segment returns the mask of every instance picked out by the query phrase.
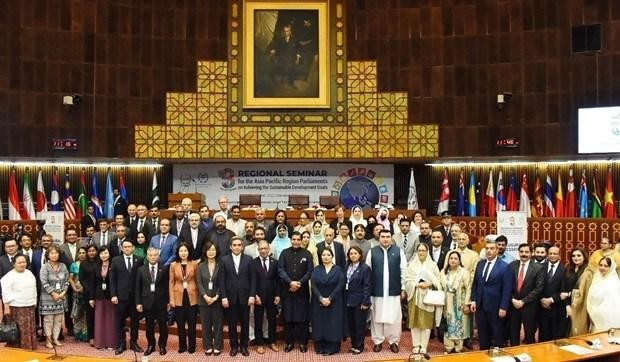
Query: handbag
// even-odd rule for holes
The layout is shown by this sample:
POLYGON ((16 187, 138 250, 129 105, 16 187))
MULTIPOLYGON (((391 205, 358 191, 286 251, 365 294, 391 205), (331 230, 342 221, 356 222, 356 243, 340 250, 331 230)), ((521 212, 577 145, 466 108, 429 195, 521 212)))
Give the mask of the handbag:
POLYGON ((15 345, 15 344, 19 343, 20 339, 20 332, 17 323, 9 315, 5 315, 2 320, 0 324, 0 342, 4 342, 15 345))
POLYGON ((428 290, 426 294, 423 299, 423 303, 428 305, 435 306, 444 306, 445 304, 445 292, 438 290, 428 290))

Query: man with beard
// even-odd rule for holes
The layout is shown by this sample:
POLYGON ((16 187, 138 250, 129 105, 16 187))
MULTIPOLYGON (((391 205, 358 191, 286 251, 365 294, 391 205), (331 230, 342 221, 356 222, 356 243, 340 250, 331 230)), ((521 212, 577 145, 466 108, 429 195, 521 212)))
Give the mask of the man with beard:
POLYGON ((81 227, 82 235, 80 236, 86 236, 85 232, 88 226, 92 226, 96 228, 97 224, 95 214, 95 209, 93 205, 88 205, 87 208, 87 214, 83 216, 80 223, 81 227))
POLYGON ((171 222, 171 226, 170 233, 178 237, 183 229, 189 225, 189 221, 185 219, 185 214, 181 205, 175 205, 175 218, 171 222))
POLYGON ((156 232, 153 226, 149 221, 148 216, 148 210, 146 206, 142 204, 137 206, 137 217, 131 225, 130 228, 130 234, 127 236, 134 241, 139 231, 140 232, 144 233, 146 237, 146 240, 150 240, 151 237, 156 234, 156 232))
POLYGON ((443 247, 449 249, 452 243, 452 236, 451 232, 452 224, 451 214, 447 211, 443 211, 441 214, 441 225, 433 229, 433 231, 438 231, 442 234, 443 238, 443 247))
POLYGON ((353 238, 350 242, 350 246, 358 246, 362 250, 363 254, 363 258, 365 259, 371 247, 370 242, 365 239, 365 235, 366 231, 363 224, 358 224, 354 226, 354 231, 353 238))
POLYGON ((423 221, 420 225, 420 234, 419 234, 415 243, 417 245, 422 242, 422 243, 426 243, 430 251, 431 245, 431 230, 430 223, 425 221, 423 221))
POLYGON ((207 240, 215 242, 219 249, 220 254, 219 257, 230 254, 230 242, 235 233, 231 231, 226 228, 226 218, 225 214, 219 212, 214 215, 215 228, 207 234, 207 240))
POLYGON ((235 233, 235 235, 243 239, 245 235, 245 229, 246 220, 240 218, 240 214, 241 210, 238 205, 231 206, 231 217, 226 220, 226 228, 231 231, 235 233))
POLYGON ((121 195, 118 189, 114 189, 113 191, 113 195, 114 201, 113 203, 114 215, 120 215, 118 214, 126 215, 127 213, 127 206, 128 208, 127 201, 121 195))
POLYGON ((206 205, 202 205, 199 210, 199 214, 201 219, 202 227, 208 232, 212 230, 214 226, 214 221, 210 214, 210 210, 208 206, 206 205))
POLYGON ((216 240, 214 239, 208 238, 206 231, 200 227, 200 216, 195 213, 191 213, 189 219, 189 227, 183 228, 177 240, 177 246, 184 242, 188 243, 190 258, 192 260, 198 260, 202 259, 203 247, 207 240, 216 240))
POLYGON ((534 262, 540 264, 546 263, 547 261, 547 251, 549 247, 549 246, 546 242, 538 241, 534 246, 534 262))
POLYGON ((159 207, 155 205, 150 208, 149 213, 149 222, 152 226, 152 229, 154 233, 153 235, 154 235, 160 232, 159 225, 160 227, 160 214, 159 207))
POLYGON ((245 225, 244 226, 244 235, 243 239, 244 243, 244 247, 246 247, 254 243, 254 237, 255 223, 252 221, 246 221, 245 225))
POLYGON ((373 237, 369 240, 371 249, 372 248, 379 245, 380 245, 380 234, 383 229, 384 231, 384 226, 381 224, 376 224, 373 226, 372 233, 373 237))
POLYGON ((418 244, 415 243, 416 237, 416 233, 410 230, 410 220, 406 218, 401 218, 398 225, 400 230, 400 233, 394 235, 393 239, 395 243, 400 249, 404 251, 407 261, 408 262, 412 260, 413 258, 418 244))

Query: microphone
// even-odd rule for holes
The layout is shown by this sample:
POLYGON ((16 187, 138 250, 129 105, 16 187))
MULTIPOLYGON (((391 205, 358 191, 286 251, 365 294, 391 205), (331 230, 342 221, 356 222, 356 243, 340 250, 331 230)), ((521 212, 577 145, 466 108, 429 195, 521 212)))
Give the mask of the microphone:
POLYGON ((516 355, 513 354, 502 348, 498 347, 494 347, 488 350, 488 352, 490 357, 496 357, 501 354, 507 355, 508 356, 514 358, 515 362, 525 362, 520 358, 516 355))
POLYGON ((424 359, 425 360, 430 360, 431 356, 427 353, 425 352, 421 352, 422 348, 422 346, 421 345, 417 345, 412 348, 412 352, 409 355, 407 361, 410 362, 421 361, 423 357, 424 359))
POLYGON ((195 179, 193 178, 192 177, 191 182, 195 183, 194 184, 194 193, 197 193, 197 183, 195 179))
POLYGON ((134 357, 134 362, 138 362, 138 359, 136 350, 134 348, 130 349, 133 351, 134 357))
POLYGON ((616 334, 617 328, 613 328, 613 327, 609 329, 607 333, 608 338, 608 342, 609 344, 613 344, 620 345, 620 338, 616 336, 616 334))

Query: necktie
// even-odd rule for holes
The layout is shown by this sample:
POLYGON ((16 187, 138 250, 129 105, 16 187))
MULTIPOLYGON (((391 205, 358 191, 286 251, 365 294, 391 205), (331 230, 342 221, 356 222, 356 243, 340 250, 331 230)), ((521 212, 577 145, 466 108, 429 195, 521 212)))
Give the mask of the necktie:
POLYGON ((103 246, 106 246, 107 242, 107 238, 106 234, 107 234, 105 231, 103 234, 102 232, 101 239, 101 243, 99 243, 103 246))
POLYGON ((151 266, 151 271, 150 273, 152 282, 156 281, 155 280, 155 266, 151 266))
POLYGON ((165 243, 166 235, 162 235, 160 239, 160 245, 159 249, 161 249, 165 243))
POLYGON ((521 263, 518 275, 517 284, 517 293, 520 293, 523 283, 524 277, 524 263, 521 263))
POLYGON ((267 258, 263 258, 263 262, 262 264, 264 273, 267 274, 268 271, 266 262, 267 258))
POLYGON ((490 269, 491 263, 492 262, 487 261, 487 263, 483 272, 483 280, 486 281, 487 281, 490 269))
POLYGON ((234 264, 236 273, 238 274, 239 272, 239 266, 237 261, 235 260, 234 259, 234 264))
POLYGON ((407 235, 404 235, 403 244, 403 249, 406 249, 407 245, 407 235))
POLYGON ((13 257, 12 256, 8 256, 9 260, 9 263, 12 264, 13 262, 13 257))
POLYGON ((554 274, 554 270, 555 264, 551 264, 547 277, 549 279, 551 279, 552 278, 554 274))
POLYGON ((127 270, 130 271, 132 266, 131 265, 131 257, 127 257, 126 259, 127 265, 127 270))
POLYGON ((452 241, 451 244, 450 250, 455 250, 457 245, 456 246, 456 242, 452 241))
POLYGON ((138 225, 138 231, 141 231, 143 226, 143 219, 140 219, 138 225))

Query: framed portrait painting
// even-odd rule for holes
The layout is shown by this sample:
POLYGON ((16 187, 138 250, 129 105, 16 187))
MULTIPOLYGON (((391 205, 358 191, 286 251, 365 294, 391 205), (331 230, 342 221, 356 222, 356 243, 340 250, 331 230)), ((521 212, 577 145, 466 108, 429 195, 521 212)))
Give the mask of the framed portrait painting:
POLYGON ((278 108, 282 109, 293 108, 330 108, 330 62, 329 9, 328 0, 318 1, 269 1, 245 0, 243 10, 243 108, 278 108))

